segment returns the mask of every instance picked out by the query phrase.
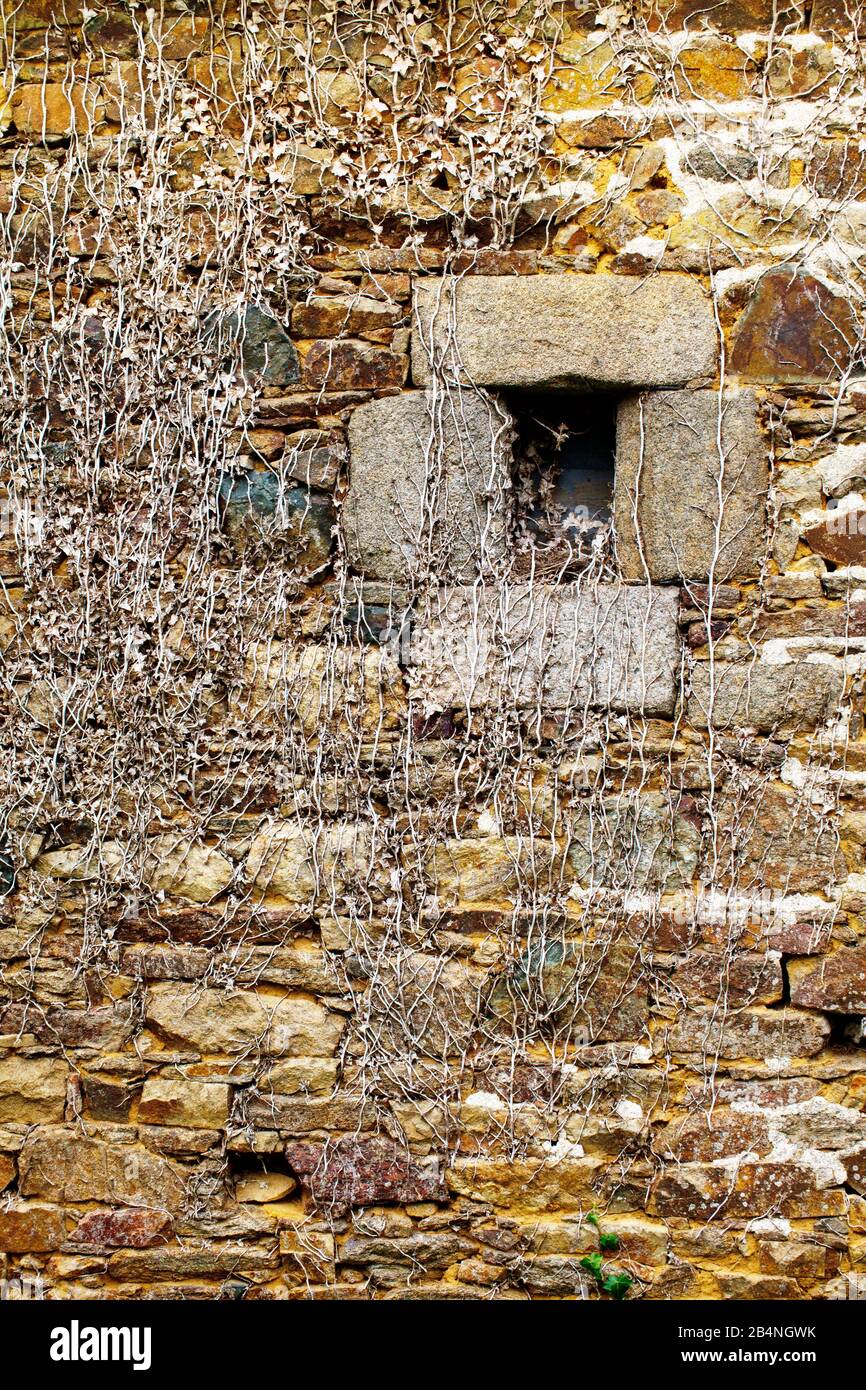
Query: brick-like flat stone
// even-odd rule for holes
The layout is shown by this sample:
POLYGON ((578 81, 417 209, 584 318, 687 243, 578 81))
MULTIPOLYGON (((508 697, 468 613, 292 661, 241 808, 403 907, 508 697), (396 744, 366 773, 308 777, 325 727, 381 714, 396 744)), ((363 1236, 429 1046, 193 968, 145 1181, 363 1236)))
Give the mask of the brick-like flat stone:
POLYGON ((501 701, 550 711, 606 707, 664 716, 674 710, 679 656, 677 626, 678 589, 600 584, 591 589, 575 585, 549 586, 518 584, 480 592, 465 587, 442 591, 428 612, 419 614, 412 633, 410 674, 417 689, 444 708, 459 706, 483 707, 501 701))
POLYGON ((692 690, 688 705, 688 719, 696 727, 707 728, 711 711, 713 725, 717 728, 753 727, 764 733, 791 728, 803 729, 816 727, 837 707, 844 687, 843 671, 823 663, 798 661, 779 664, 756 662, 740 664, 716 662, 711 680, 709 662, 697 663, 692 674, 692 690))
POLYGON ((662 273, 645 282, 632 277, 568 274, 517 277, 483 276, 421 280, 415 286, 412 343, 412 377, 417 386, 432 381, 431 354, 437 372, 448 380, 468 381, 485 386, 590 389, 676 386, 715 373, 717 337, 709 302, 697 282, 677 273, 662 273))
POLYGON ((765 505, 769 482, 768 452, 760 431, 755 394, 747 390, 726 394, 721 412, 721 450, 719 446, 720 398, 715 390, 647 393, 624 401, 618 409, 614 508, 617 554, 623 578, 668 581, 680 578, 707 579, 712 568, 717 581, 757 572, 765 547, 765 505))
POLYGON ((373 579, 393 579, 428 570, 443 577, 466 579, 498 559, 504 550, 509 478, 508 414, 497 404, 478 393, 458 390, 436 398, 419 391, 368 402, 353 413, 349 427, 350 481, 343 512, 346 547, 351 566, 373 579))

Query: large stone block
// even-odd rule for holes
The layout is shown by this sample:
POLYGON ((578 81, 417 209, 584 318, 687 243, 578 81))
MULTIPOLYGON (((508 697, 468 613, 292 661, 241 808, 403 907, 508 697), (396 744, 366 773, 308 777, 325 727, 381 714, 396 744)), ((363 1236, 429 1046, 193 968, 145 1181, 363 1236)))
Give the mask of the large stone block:
POLYGON ((866 946, 843 946, 831 955, 815 960, 806 959, 790 961, 788 966, 792 1002, 802 1007, 846 1014, 866 1014, 866 946))
POLYGON ((63 1121, 69 1068, 63 1060, 44 1057, 26 1059, 9 1056, 0 1060, 0 1121, 11 1121, 23 1123, 38 1123, 59 1122, 63 1121))
POLYGON ((310 1189, 313 1200, 327 1206, 360 1206, 391 1202, 416 1202, 443 1201, 447 1195, 443 1184, 441 1160, 437 1157, 417 1159, 405 1152, 390 1140, 378 1137, 365 1140, 343 1137, 328 1145, 313 1143, 296 1143, 287 1146, 285 1158, 304 1186, 310 1189))
POLYGON ((257 897, 273 897, 298 905, 311 903, 318 898, 328 901, 336 894, 345 894, 376 877, 377 858, 372 827, 364 822, 339 822, 332 825, 309 825, 292 822, 279 822, 265 826, 252 840, 246 866, 247 877, 257 897))
POLYGON ((372 579, 404 578, 412 573, 429 571, 446 578, 468 578, 500 557, 504 549, 509 477, 509 418, 500 406, 480 394, 458 391, 436 397, 420 391, 372 401, 353 412, 349 428, 350 483, 342 514, 347 552, 351 565, 372 579))
POLYGON ((716 729, 752 727, 763 733, 786 729, 812 729, 832 713, 840 701, 844 685, 842 670, 823 663, 797 661, 778 664, 756 662, 744 664, 715 662, 711 678, 710 663, 697 663, 692 674, 688 713, 689 721, 696 727, 707 728, 710 718, 716 729))
POLYGON ((61 1128, 48 1127, 35 1130, 26 1141, 19 1156, 20 1194, 64 1202, 100 1202, 128 1206, 142 1206, 173 1210, 181 1205, 185 1191, 180 1170, 165 1159, 138 1148, 85 1138, 73 1131, 61 1128))
POLYGON ((257 1049, 276 1055, 330 1056, 336 1051, 344 1021, 314 1001, 301 997, 275 997, 250 991, 203 989, 195 985, 167 983, 152 986, 148 992, 145 1014, 146 1024, 167 1038, 194 1047, 205 1053, 238 1053, 257 1049))
POLYGON ((623 587, 613 584, 552 586, 516 584, 481 591, 465 588, 441 591, 419 615, 413 629, 410 653, 410 671, 416 693, 442 708, 492 706, 499 702, 553 712, 603 707, 652 715, 670 715, 675 705, 679 656, 677 625, 678 591, 671 588, 623 587))
POLYGON ((459 280, 422 280, 415 285, 412 349, 412 378, 417 385, 428 384, 435 376, 487 386, 589 389, 675 386, 715 373, 717 338, 710 305, 698 283, 684 275, 664 272, 645 282, 629 277, 566 274, 531 276, 472 276, 459 280))
POLYGON ((625 400, 618 409, 614 511, 617 554, 623 578, 634 580, 708 579, 711 569, 717 581, 756 572, 765 547, 765 506, 769 482, 768 452, 759 427, 756 398, 750 390, 728 393, 722 403, 716 390, 650 393, 625 400))

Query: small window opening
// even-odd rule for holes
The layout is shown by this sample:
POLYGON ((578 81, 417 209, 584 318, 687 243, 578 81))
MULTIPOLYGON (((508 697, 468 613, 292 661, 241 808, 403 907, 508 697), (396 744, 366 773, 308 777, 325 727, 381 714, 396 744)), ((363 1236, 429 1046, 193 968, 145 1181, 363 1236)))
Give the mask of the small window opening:
POLYGON ((518 570, 543 574, 559 573, 564 579, 593 565, 605 570, 611 565, 616 397, 606 394, 521 394, 513 394, 507 402, 516 420, 517 436, 515 445, 516 561, 518 570))

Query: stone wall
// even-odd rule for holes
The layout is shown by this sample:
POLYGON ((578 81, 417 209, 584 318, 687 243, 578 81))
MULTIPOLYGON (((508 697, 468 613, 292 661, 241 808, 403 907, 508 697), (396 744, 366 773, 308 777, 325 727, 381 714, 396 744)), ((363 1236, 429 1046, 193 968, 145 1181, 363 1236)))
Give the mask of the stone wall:
POLYGON ((866 490, 864 30, 856 0, 582 3, 132 3, 20 0, 5 8, 0 150, 4 335, 0 357, 0 648, 3 792, 0 826, 0 1273, 65 1298, 519 1298, 770 1299, 850 1297, 866 1278, 866 733, 866 490))

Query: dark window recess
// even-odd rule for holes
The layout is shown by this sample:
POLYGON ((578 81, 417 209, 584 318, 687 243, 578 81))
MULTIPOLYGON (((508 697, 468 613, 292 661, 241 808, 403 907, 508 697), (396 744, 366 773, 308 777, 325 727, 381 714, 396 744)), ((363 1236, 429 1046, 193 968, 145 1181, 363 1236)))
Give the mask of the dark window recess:
POLYGON ((516 562, 519 570, 566 577, 594 563, 603 569, 610 563, 615 452, 615 423, 616 397, 605 395, 545 395, 512 395, 508 403, 518 425, 515 452, 515 486, 517 517, 516 562))

